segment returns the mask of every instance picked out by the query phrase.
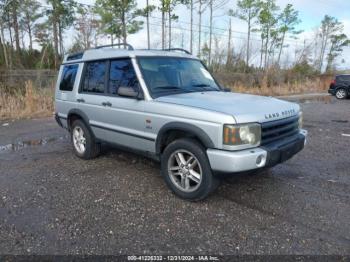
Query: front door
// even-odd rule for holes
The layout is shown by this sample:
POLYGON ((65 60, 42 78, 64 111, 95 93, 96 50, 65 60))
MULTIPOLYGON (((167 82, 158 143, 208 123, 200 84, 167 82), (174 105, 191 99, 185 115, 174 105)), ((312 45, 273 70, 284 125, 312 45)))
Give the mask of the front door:
POLYGON ((102 100, 99 101, 102 106, 101 114, 98 119, 90 121, 90 124, 93 128, 97 136, 106 141, 128 147, 145 151, 153 151, 155 140, 143 131, 146 125, 146 119, 144 113, 144 109, 145 101, 137 98, 118 96, 118 88, 123 87, 134 88, 136 91, 140 89, 138 80, 136 75, 130 58, 123 58, 108 61, 105 87, 106 89, 102 100))

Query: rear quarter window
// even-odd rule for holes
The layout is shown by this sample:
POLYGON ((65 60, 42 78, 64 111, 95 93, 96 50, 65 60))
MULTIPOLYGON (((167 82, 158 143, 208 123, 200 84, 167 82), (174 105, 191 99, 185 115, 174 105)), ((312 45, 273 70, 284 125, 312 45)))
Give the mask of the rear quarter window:
POLYGON ((104 93, 105 89, 105 81, 107 69, 107 62, 105 61, 97 61, 95 62, 90 62, 86 64, 86 68, 85 72, 83 85, 81 90, 82 92, 93 93, 104 93))
POLYGON ((64 66, 61 80, 59 88, 62 91, 72 91, 73 89, 77 73, 78 68, 78 64, 73 64, 75 65, 66 65, 64 66))
POLYGON ((342 82, 350 82, 350 75, 340 75, 342 76, 337 76, 336 79, 337 81, 342 82))

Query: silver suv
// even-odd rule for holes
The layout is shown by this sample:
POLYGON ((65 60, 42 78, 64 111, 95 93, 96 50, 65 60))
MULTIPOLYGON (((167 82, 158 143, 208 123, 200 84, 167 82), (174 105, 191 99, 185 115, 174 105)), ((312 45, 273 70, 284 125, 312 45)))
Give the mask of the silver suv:
POLYGON ((229 92, 220 86, 201 61, 183 49, 161 50, 134 50, 129 44, 127 49, 118 49, 111 46, 105 46, 66 56, 60 68, 55 94, 56 122, 70 132, 74 151, 77 156, 83 159, 89 159, 99 156, 102 142, 112 144, 145 154, 160 161, 162 174, 168 186, 178 196, 193 201, 203 199, 219 185, 217 173, 234 173, 271 167, 287 160, 304 148, 307 132, 301 129, 302 115, 299 105, 269 97, 256 96, 229 92))

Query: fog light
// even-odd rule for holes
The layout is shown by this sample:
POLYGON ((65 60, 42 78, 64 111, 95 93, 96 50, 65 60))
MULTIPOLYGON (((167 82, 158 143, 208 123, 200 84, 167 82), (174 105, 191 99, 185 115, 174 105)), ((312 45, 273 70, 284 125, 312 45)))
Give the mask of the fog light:
POLYGON ((265 163, 265 156, 263 155, 259 155, 256 160, 256 165, 259 167, 263 166, 265 163))

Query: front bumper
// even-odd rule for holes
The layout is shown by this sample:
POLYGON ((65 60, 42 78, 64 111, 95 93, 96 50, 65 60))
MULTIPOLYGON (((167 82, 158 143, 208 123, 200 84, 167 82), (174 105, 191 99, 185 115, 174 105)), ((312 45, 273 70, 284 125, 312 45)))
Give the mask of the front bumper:
POLYGON ((228 151, 212 149, 208 149, 207 153, 212 170, 220 172, 231 173, 242 172, 267 167, 272 167, 289 159, 303 149, 306 142, 307 131, 302 129, 298 135, 277 142, 267 146, 250 149, 239 151, 228 151))
POLYGON ((329 89, 328 92, 329 94, 334 95, 335 95, 335 89, 329 89))

